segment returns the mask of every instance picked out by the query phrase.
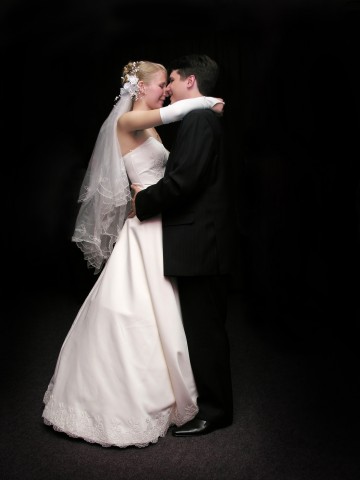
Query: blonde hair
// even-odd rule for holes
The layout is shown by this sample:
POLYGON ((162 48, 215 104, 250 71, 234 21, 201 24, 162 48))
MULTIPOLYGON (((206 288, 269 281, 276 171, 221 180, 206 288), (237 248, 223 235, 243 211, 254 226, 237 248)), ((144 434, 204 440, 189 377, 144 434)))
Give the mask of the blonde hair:
POLYGON ((141 80, 145 83, 150 83, 152 78, 153 74, 159 71, 164 71, 167 75, 167 70, 162 64, 149 61, 131 61, 126 64, 123 69, 122 84, 127 82, 129 76, 135 76, 139 79, 137 80, 141 80))

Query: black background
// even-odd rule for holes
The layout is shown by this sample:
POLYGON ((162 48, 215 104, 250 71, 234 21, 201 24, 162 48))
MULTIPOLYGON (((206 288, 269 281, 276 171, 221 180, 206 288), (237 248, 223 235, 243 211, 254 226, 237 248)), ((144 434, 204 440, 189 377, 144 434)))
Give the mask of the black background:
MULTIPOLYGON (((71 237, 78 208, 77 196, 98 131, 119 92, 121 69, 129 60, 147 59, 166 64, 174 57, 191 52, 204 52, 215 58, 221 67, 221 78, 215 93, 226 100, 226 149, 232 163, 233 220, 237 227, 233 287, 244 293, 260 316, 306 336, 323 333, 331 325, 332 335, 342 334, 349 342, 358 326, 359 268, 359 53, 359 3, 352 1, 229 1, 100 1, 28 2, 18 1, 1 2, 2 91, 4 147, 3 218, 7 284, 16 296, 35 288, 70 289, 84 295, 96 279, 83 260, 71 237)), ((158 129, 169 150, 175 131, 174 125, 158 129)))
MULTIPOLYGON (((1 161, 2 287, 4 310, 2 317, 1 370, 3 424, 0 437, 3 479, 100 478, 165 478, 232 478, 248 480, 341 480, 358 478, 359 411, 359 235, 360 201, 359 174, 360 147, 359 2, 342 0, 180 0, 176 1, 100 0, 46 1, 2 0, 0 8, 1 82, 1 161), (82 302, 97 278, 86 266, 81 251, 70 241, 78 209, 77 197, 100 126, 106 118, 119 91, 122 66, 130 60, 149 59, 166 65, 173 57, 192 52, 205 52, 217 60, 222 71, 216 94, 225 98, 226 154, 230 157, 232 168, 233 219, 236 229, 229 322, 235 407, 235 424, 210 435, 180 443, 171 434, 150 449, 106 450, 57 434, 42 423, 42 399, 63 341, 82 302)), ((170 150, 177 125, 158 128, 165 144, 170 150)))

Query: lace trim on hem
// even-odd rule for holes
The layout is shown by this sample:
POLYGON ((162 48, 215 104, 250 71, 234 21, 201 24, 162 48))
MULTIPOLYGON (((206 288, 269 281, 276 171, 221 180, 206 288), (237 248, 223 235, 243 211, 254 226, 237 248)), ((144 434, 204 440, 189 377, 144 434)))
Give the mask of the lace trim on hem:
POLYGON ((50 422, 44 417, 44 424, 51 427, 58 432, 63 433, 72 438, 78 438, 92 444, 99 444, 101 447, 108 448, 112 447, 125 448, 132 446, 139 448, 144 448, 152 444, 157 443, 160 437, 164 437, 166 435, 168 428, 164 434, 160 434, 156 439, 150 440, 146 443, 131 443, 127 444, 109 443, 104 443, 99 440, 93 440, 82 435, 76 435, 60 428, 50 422))
POLYGON ((103 447, 110 447, 115 446, 121 448, 132 446, 143 448, 158 442, 159 438, 164 437, 171 425, 175 425, 179 426, 194 418, 198 410, 197 405, 191 405, 186 408, 184 414, 180 415, 175 405, 167 410, 167 411, 146 419, 141 425, 137 419, 129 419, 127 423, 120 423, 115 418, 110 425, 108 421, 105 433, 104 423, 100 416, 94 416, 83 410, 79 410, 71 407, 67 407, 62 403, 55 402, 53 396, 47 391, 44 397, 45 408, 43 414, 44 423, 52 428, 56 431, 63 433, 73 438, 80 438, 89 443, 94 443, 99 444, 103 447))

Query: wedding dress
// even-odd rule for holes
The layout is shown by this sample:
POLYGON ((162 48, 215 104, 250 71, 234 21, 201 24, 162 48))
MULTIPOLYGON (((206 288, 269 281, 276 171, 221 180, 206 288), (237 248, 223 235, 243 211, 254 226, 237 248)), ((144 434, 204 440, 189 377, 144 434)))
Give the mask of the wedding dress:
MULTIPOLYGON (((126 220, 111 254, 94 286, 81 307, 62 346, 53 376, 44 397, 45 407, 43 413, 44 422, 56 430, 106 447, 111 446, 124 447, 131 446, 144 447, 166 435, 169 426, 173 424, 179 426, 192 419, 197 413, 197 392, 191 368, 186 339, 183 329, 176 284, 174 280, 163 276, 162 232, 161 216, 142 222, 135 217, 126 220)), ((123 157, 130 182, 147 186, 156 182, 163 176, 168 154, 163 144, 150 136, 144 143, 123 157)))

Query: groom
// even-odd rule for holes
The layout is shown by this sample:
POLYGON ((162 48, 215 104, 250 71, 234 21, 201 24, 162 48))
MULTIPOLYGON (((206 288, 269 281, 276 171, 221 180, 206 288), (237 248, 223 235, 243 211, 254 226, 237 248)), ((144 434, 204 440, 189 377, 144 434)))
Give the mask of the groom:
MULTIPOLYGON (((174 147, 169 156, 164 178, 156 184, 140 191, 135 185, 134 209, 140 221, 162 213, 164 261, 164 275, 176 277, 177 281, 184 327, 187 338, 191 364, 198 392, 198 414, 194 419, 180 427, 174 427, 173 435, 180 437, 202 435, 231 424, 233 417, 233 407, 228 335, 225 326, 227 311, 227 278, 230 268, 232 250, 230 246, 232 220, 228 195, 230 189, 227 177, 229 169, 222 154, 223 135, 220 117, 210 109, 193 111, 185 116, 180 125, 174 147)), ((171 103, 188 98, 211 95, 218 78, 218 64, 206 55, 192 54, 172 61, 168 68, 169 80, 167 91, 171 103)))

